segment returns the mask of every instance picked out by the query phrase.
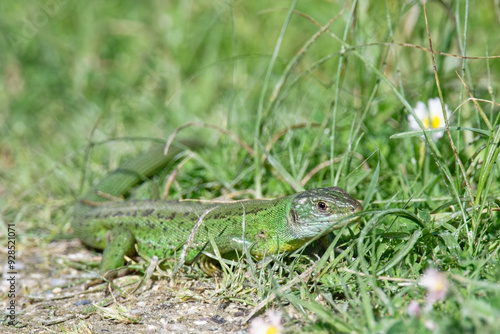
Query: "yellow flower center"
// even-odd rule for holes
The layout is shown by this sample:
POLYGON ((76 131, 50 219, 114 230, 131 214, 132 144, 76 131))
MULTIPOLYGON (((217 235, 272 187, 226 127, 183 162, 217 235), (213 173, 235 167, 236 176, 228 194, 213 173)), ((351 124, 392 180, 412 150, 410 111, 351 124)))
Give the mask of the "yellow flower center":
POLYGON ((440 120, 438 116, 434 116, 434 118, 432 120, 432 128, 436 128, 440 126, 440 120))
POLYGON ((427 117, 423 118, 422 122, 424 126, 425 129, 428 129, 431 125, 431 128, 436 128, 440 127, 441 123, 439 118, 438 116, 434 116, 432 119, 432 123, 430 125, 430 121, 429 117, 427 117))
POLYGON ((269 326, 266 331, 265 333, 268 334, 276 334, 278 333, 278 329, 274 326, 269 326))
POLYGON ((430 128, 429 127, 429 117, 425 117, 422 121, 423 124, 426 129, 430 128))
POLYGON ((437 279, 433 288, 434 291, 439 292, 443 291, 445 287, 443 280, 439 279, 438 280, 437 279))

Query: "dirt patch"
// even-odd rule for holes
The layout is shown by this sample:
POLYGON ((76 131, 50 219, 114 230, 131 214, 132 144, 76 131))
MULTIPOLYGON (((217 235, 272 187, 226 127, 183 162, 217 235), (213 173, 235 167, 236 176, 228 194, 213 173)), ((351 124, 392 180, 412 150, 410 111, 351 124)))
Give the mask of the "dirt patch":
MULTIPOLYGON (((229 333, 244 329, 249 326, 242 321, 250 311, 250 306, 222 298, 213 279, 200 280, 183 278, 173 287, 167 279, 149 280, 136 292, 126 297, 117 297, 113 300, 117 290, 112 293, 107 292, 104 284, 99 288, 86 289, 83 281, 91 274, 67 266, 64 261, 73 260, 95 260, 93 253, 82 246, 78 240, 60 241, 43 245, 35 240, 19 249, 16 266, 18 273, 16 280, 16 320, 20 322, 17 328, 7 326, 8 320, 5 311, 9 301, 7 294, 9 286, 4 279, 0 287, 2 294, 1 305, 3 312, 1 332, 6 333, 40 333, 50 331, 64 331, 86 333, 135 333, 139 332, 192 333, 229 333), (84 314, 92 305, 103 303, 106 299, 110 299, 109 303, 88 314, 84 314)), ((139 280, 139 276, 133 275, 118 279, 116 284, 133 286, 139 280)))

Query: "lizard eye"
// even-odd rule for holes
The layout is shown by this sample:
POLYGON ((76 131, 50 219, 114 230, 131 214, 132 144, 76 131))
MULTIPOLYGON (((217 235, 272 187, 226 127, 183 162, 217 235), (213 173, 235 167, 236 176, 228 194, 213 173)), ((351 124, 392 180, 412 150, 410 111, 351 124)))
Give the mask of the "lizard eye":
POLYGON ((316 204, 316 209, 321 212, 325 212, 327 211, 329 207, 328 204, 322 201, 318 201, 316 204))

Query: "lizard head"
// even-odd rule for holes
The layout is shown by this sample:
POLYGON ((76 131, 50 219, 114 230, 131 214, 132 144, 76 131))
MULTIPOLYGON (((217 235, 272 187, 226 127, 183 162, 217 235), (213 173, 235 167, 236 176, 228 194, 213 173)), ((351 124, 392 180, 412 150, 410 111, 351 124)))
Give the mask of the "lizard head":
POLYGON ((346 191, 338 187, 331 187, 327 188, 319 188, 313 189, 299 193, 293 199, 290 210, 287 217, 289 230, 295 239, 308 239, 342 227, 353 221, 345 220, 339 222, 340 219, 362 210, 361 204, 356 200, 348 195, 346 191))

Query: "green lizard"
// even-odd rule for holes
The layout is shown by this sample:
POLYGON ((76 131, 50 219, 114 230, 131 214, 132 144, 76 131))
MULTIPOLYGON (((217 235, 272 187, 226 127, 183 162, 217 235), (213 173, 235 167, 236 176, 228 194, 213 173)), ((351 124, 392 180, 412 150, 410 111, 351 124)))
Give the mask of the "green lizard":
POLYGON ((166 200, 146 201, 129 200, 125 201, 109 201, 109 196, 122 196, 134 185, 157 172, 170 160, 170 156, 164 156, 161 150, 153 150, 125 164, 107 176, 96 186, 90 190, 76 206, 72 226, 76 234, 86 246, 104 250, 100 269, 101 273, 120 267, 124 262, 124 255, 134 255, 136 244, 140 253, 161 258, 178 258, 186 244, 190 246, 185 254, 185 264, 192 264, 200 257, 199 266, 207 275, 214 275, 218 270, 210 258, 214 253, 212 245, 213 240, 222 257, 231 259, 238 251, 241 255, 246 248, 253 257, 260 258, 267 254, 274 254, 297 249, 312 238, 339 228, 347 224, 345 219, 342 224, 336 223, 342 218, 361 210, 361 205, 341 188, 335 187, 314 189, 271 200, 247 200, 232 202, 207 202, 166 200))

